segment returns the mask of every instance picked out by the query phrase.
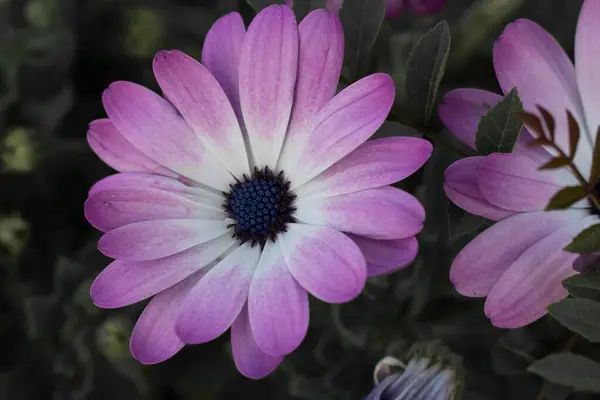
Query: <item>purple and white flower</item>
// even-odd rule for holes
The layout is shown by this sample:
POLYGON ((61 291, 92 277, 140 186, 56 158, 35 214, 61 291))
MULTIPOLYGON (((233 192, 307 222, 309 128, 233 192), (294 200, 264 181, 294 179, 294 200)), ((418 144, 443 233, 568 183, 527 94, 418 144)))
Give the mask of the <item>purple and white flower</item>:
MULTIPOLYGON (((512 153, 465 158, 448 167, 445 178, 445 192, 451 200, 468 212, 499 222, 479 235, 460 252, 451 268, 450 277, 457 290, 465 296, 486 297, 485 313, 497 327, 514 328, 529 324, 545 314, 547 306, 566 297, 567 293, 560 282, 577 271, 572 267, 578 256, 562 250, 576 234, 597 221, 598 209, 585 200, 568 209, 559 211, 544 211, 552 196, 563 187, 579 184, 568 168, 539 170, 540 165, 552 158, 550 151, 540 146, 526 147, 534 136, 524 128, 512 153)), ((548 110, 556 120, 556 143, 567 152, 569 148, 567 110, 571 112, 579 124, 582 136, 574 162, 586 179, 590 176, 594 143, 600 119, 600 0, 586 0, 581 11, 576 32, 574 64, 554 38, 536 23, 522 19, 508 25, 494 47, 494 64, 498 80, 504 94, 516 87, 526 111, 539 114, 538 105, 548 110)), ((481 116, 501 99, 500 95, 482 90, 458 89, 447 94, 438 112, 447 127, 467 145, 474 147, 476 127, 481 116)))
POLYGON ((375 368, 375 387, 365 400, 451 400, 457 398, 458 376, 454 366, 447 363, 437 362, 434 357, 421 355, 412 357, 406 364, 394 357, 389 356, 382 359, 375 368))
POLYGON ((104 92, 102 101, 109 118, 91 122, 87 140, 98 156, 120 173, 107 177, 94 185, 84 206, 88 222, 104 233, 99 242, 99 251, 116 260, 101 272, 90 289, 94 304, 105 309, 126 306, 152 297, 133 330, 130 348, 135 359, 148 364, 165 361, 186 345, 211 341, 231 329, 232 356, 239 371, 250 378, 263 378, 303 341, 309 322, 308 294, 328 303, 345 303, 361 293, 367 276, 388 273, 412 263, 419 247, 415 236, 422 228, 425 210, 413 196, 389 185, 409 176, 424 164, 433 149, 426 140, 402 137, 366 141, 385 120, 394 100, 394 83, 388 75, 374 73, 336 94, 343 57, 343 30, 337 15, 322 9, 312 12, 298 25, 289 6, 269 6, 258 14, 246 30, 240 15, 234 12, 218 20, 207 34, 200 63, 179 51, 160 51, 154 59, 153 70, 164 97, 132 82, 115 82, 104 92))

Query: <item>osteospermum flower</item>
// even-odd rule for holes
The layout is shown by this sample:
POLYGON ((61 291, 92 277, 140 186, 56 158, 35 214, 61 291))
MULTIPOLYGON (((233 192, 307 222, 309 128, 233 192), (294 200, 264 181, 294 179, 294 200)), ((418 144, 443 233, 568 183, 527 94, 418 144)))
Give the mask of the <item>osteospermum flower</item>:
MULTIPOLYGON (((512 328, 529 324, 544 315, 549 304, 564 298, 568 294, 560 282, 577 271, 572 267, 578 256, 562 249, 582 230, 597 221, 598 209, 586 200, 569 209, 558 211, 544 211, 552 196, 562 187, 579 184, 569 169, 539 170, 540 165, 549 160, 552 155, 543 147, 526 147, 533 135, 524 128, 512 154, 493 154, 483 157, 472 157, 459 160, 446 171, 445 190, 451 200, 467 211, 499 222, 479 235, 460 252, 451 267, 450 278, 459 292, 466 296, 486 297, 485 312, 495 326, 512 328)), ((508 25, 494 47, 494 64, 498 80, 505 94, 516 86, 526 111, 539 114, 538 105, 548 110, 556 120, 556 143, 567 152, 569 148, 567 110, 573 114, 581 129, 582 135, 574 163, 587 180, 590 174, 594 141, 600 122, 600 57, 600 0, 586 0, 583 5, 577 27, 574 65, 553 37, 532 21, 520 20, 508 25)), ((440 115, 447 127, 465 143, 473 148, 478 119, 502 98, 498 94, 474 89, 459 89, 449 93, 440 107, 440 115)))
POLYGON ((95 305, 105 308, 122 307, 154 296, 140 317, 132 333, 130 351, 141 363, 156 363, 170 358, 185 345, 212 341, 231 328, 232 351, 237 368, 248 377, 259 378, 268 374, 303 341, 309 322, 308 293, 331 304, 349 301, 361 292, 367 276, 386 273, 410 263, 416 257, 417 243, 414 235, 422 229, 424 210, 414 196, 388 185, 409 176, 425 162, 432 150, 428 141, 412 138, 388 138, 366 142, 387 117, 394 98, 394 84, 388 75, 374 73, 335 95, 343 59, 343 31, 337 16, 324 10, 312 11, 298 27, 292 10, 288 6, 270 6, 258 14, 246 31, 240 15, 234 12, 218 20, 205 38, 201 63, 178 51, 160 51, 154 59, 153 71, 165 98, 132 82, 113 82, 102 96, 108 118, 92 122, 88 135, 90 145, 104 161, 122 173, 105 178, 92 187, 84 209, 89 222, 104 233, 99 242, 99 251, 116 260, 100 273, 90 289, 95 305))
POLYGON ((456 398, 458 382, 456 372, 452 367, 441 364, 427 357, 412 357, 407 364, 393 357, 388 356, 381 360, 376 367, 375 374, 375 387, 365 400, 452 400, 456 398))

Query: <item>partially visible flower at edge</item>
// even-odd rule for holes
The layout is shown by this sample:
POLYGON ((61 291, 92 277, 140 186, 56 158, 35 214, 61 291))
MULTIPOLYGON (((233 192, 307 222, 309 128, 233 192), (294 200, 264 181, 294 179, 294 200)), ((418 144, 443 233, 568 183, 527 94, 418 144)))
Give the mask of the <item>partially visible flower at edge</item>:
POLYGON ((405 363, 395 357, 387 356, 380 361, 375 368, 374 375, 376 385, 372 392, 364 400, 452 400, 458 398, 459 386, 460 379, 459 374, 460 364, 451 359, 443 359, 433 354, 421 354, 409 355, 409 361, 405 363))
POLYGON ((414 173, 431 156, 431 143, 421 139, 401 137, 366 141, 387 118, 394 98, 394 83, 388 75, 374 73, 335 95, 342 65, 344 43, 342 26, 335 13, 315 9, 298 26, 292 9, 276 5, 263 9, 246 30, 240 14, 232 13, 215 22, 204 42, 201 63, 178 51, 160 51, 154 58, 153 71, 165 98, 132 82, 113 82, 102 96, 108 118, 91 122, 87 141, 100 158, 121 173, 107 177, 91 187, 84 212, 91 224, 104 233, 99 242, 99 251, 116 260, 101 272, 89 290, 95 305, 105 308, 120 308, 152 297, 135 326, 129 348, 136 359, 145 364, 159 363, 175 355, 186 344, 206 343, 230 330, 234 362, 242 375, 258 379, 270 374, 303 340, 309 325, 309 294, 330 304, 350 301, 362 291, 367 275, 387 274, 410 264, 416 258, 418 243, 415 236, 422 228, 425 210, 413 196, 389 185, 414 173))
MULTIPOLYGON (((552 196, 563 187, 579 184, 569 169, 538 170, 540 166, 553 156, 542 146, 528 147, 533 135, 524 127, 511 154, 496 154, 460 159, 446 170, 444 187, 448 197, 466 211, 498 222, 475 238, 458 254, 451 267, 450 278, 458 292, 469 297, 487 297, 484 311, 496 327, 515 328, 529 324, 546 314, 547 306, 566 297, 567 293, 561 282, 582 268, 583 261, 593 258, 579 256, 562 250, 580 231, 597 222, 600 211, 586 199, 565 210, 544 211, 552 196)), ((522 19, 509 24, 495 44, 493 54, 494 66, 500 86, 505 94, 516 86, 525 111, 539 115, 538 105, 548 110, 556 120, 556 143, 567 152, 569 148, 567 110, 571 112, 580 126, 582 138, 573 162, 587 180, 590 176, 595 136, 600 123, 600 40, 600 0, 585 0, 580 14, 575 41, 575 66, 554 38, 535 22, 522 19)), ((447 93, 439 109, 439 114, 446 127, 467 145, 474 147, 478 120, 503 97, 491 92, 474 89, 458 89, 447 93)))
MULTIPOLYGON (((448 0, 386 0, 386 10, 385 14, 386 18, 392 19, 397 18, 403 14, 406 9, 408 9, 418 15, 423 15, 434 14, 440 11, 444 7, 448 0)), ((343 5, 343 0, 327 0, 327 5, 328 9, 336 11, 340 9, 343 5)), ((287 4, 292 4, 293 0, 287 0, 287 4)))

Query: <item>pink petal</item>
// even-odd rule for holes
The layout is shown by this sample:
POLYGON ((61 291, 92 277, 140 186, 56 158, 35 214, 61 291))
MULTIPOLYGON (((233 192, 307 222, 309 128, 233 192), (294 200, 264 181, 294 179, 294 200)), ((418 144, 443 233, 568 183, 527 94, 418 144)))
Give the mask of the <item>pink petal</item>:
POLYGON ((235 176, 241 176, 249 172, 249 164, 241 130, 231 104, 217 81, 205 67, 194 59, 179 51, 161 51, 154 56, 153 67, 155 76, 162 90, 171 103, 175 106, 206 148, 212 152, 227 168, 235 176))
POLYGON ((184 345, 175 332, 175 322, 181 305, 192 288, 205 273, 205 268, 179 283, 157 294, 146 307, 136 323, 131 336, 130 345, 130 350, 134 358, 143 364, 155 364, 167 360, 176 354, 184 345))
POLYGON ((561 187, 575 183, 573 178, 563 171, 557 170, 538 170, 536 163, 528 158, 517 154, 502 154, 496 153, 485 157, 481 162, 478 169, 477 181, 482 194, 492 204, 501 208, 514 211, 533 211, 545 209, 550 199, 561 187))
POLYGON ((154 220, 195 218, 217 220, 226 218, 223 210, 206 206, 178 194, 156 189, 148 189, 144 188, 134 189, 124 189, 100 192, 92 196, 85 202, 84 209, 87 220, 95 227, 104 232, 126 225, 137 222, 154 220))
POLYGON ((221 208, 224 201, 224 199, 221 195, 203 188, 194 186, 187 185, 178 180, 164 176, 140 172, 133 173, 122 173, 108 176, 97 182, 90 190, 88 194, 89 197, 105 191, 115 191, 129 189, 138 189, 142 188, 153 189, 157 189, 170 192, 175 193, 214 208, 221 208))
POLYGON ((223 236, 217 239, 165 258, 143 262, 115 261, 103 270, 96 278, 90 289, 90 294, 95 305, 104 308, 118 308, 141 301, 176 284, 189 276, 193 273, 209 264, 224 253, 235 242, 227 236, 223 236))
POLYGON ((418 250, 418 242, 415 237, 393 240, 376 240, 356 235, 349 235, 359 247, 365 257, 367 264, 367 272, 368 276, 373 276, 391 273, 408 266, 415 260, 418 250))
POLYGON ((242 46, 240 61, 240 97, 242 110, 257 167, 269 166, 273 168, 277 163, 287 129, 293 102, 298 63, 298 29, 293 11, 287 6, 272 5, 262 10, 254 19, 250 25, 242 46))
POLYGON ((284 259, 280 243, 267 242, 264 248, 250 287, 248 301, 248 308, 251 328, 255 340, 259 348, 266 353, 277 356, 291 353, 298 347, 305 337, 309 323, 309 306, 307 293, 292 276, 284 259))
POLYGON ((326 227, 301 224, 288 224, 288 231, 279 237, 285 260, 293 276, 307 291, 320 300, 330 303, 341 303, 349 301, 356 297, 363 289, 366 279, 366 265, 364 257, 357 245, 347 236, 333 229, 326 227))
POLYGON ((144 221, 135 223, 117 228, 103 235, 98 242, 98 247, 101 252, 109 257, 121 260, 136 261, 154 260, 165 257, 170 256, 216 238, 228 232, 225 221, 215 220, 185 219, 172 219, 170 220, 144 221))
POLYGON ((406 137, 395 137, 367 141, 341 160, 333 165, 318 176, 296 190, 296 194, 301 198, 331 196, 355 192, 363 190, 392 184, 402 180, 415 172, 425 163, 432 153, 432 145, 427 141, 422 139, 406 137))
POLYGON ((496 206, 490 203, 482 194, 477 180, 479 166, 485 157, 468 157, 455 162, 445 171, 444 189, 446 194, 451 201, 466 211, 495 221, 500 220, 515 213, 513 211, 507 210, 496 206))
MULTIPOLYGON (((494 46, 494 65, 500 85, 505 93, 516 87, 524 106, 527 111, 538 113, 536 106, 540 105, 547 109, 556 118, 556 133, 557 143, 567 152, 569 148, 566 110, 570 110, 579 122, 584 121, 581 101, 578 91, 574 66, 557 41, 541 27, 532 21, 520 19, 506 27, 503 33, 494 46)), ((585 140, 580 146, 575 162, 587 175, 591 159, 591 141, 584 145, 585 140)), ((585 133, 582 139, 586 138, 585 133)))
POLYGON ((216 79, 227 96, 239 120, 241 120, 241 111, 239 95, 239 61, 242 45, 246 32, 243 20, 239 13, 233 12, 218 19, 212 26, 206 36, 202 50, 202 63, 211 73, 216 79))
POLYGON ((297 148, 297 162, 292 158, 284 157, 281 161, 281 167, 291 179, 293 189, 298 187, 316 176, 350 153, 367 140, 381 125, 385 121, 393 103, 395 87, 391 78, 385 74, 373 74, 349 86, 337 95, 318 112, 313 121, 313 127, 303 144, 297 148))
POLYGON ((130 143, 147 156, 164 166, 182 175, 220 190, 226 190, 231 182, 231 176, 219 161, 209 152, 202 145, 198 138, 179 115, 172 105, 153 92, 139 85, 129 82, 115 82, 106 89, 103 95, 103 101, 104 107, 111 121, 130 143))
POLYGON ((458 292, 465 296, 474 297, 486 296, 501 276, 517 258, 521 256, 526 250, 550 235, 586 215, 585 211, 578 210, 548 212, 542 211, 517 214, 501 221, 486 230, 470 242, 456 257, 451 267, 450 274, 450 279, 458 292))
POLYGON ((578 87, 583 103, 583 107, 587 120, 588 131, 594 138, 600 125, 600 116, 598 112, 600 109, 600 78, 597 71, 600 67, 600 43, 598 39, 600 36, 600 3, 595 0, 591 1, 589 0, 584 2, 580 12, 575 41, 575 63, 578 87))
POLYGON ((454 135, 471 148, 475 148, 475 136, 479 122, 482 116, 486 115, 490 108, 496 105, 502 98, 502 96, 488 91, 475 89, 457 89, 449 92, 444 96, 443 101, 439 106, 439 116, 444 124, 454 135))
POLYGON ((290 123, 282 151, 281 159, 288 160, 285 167, 297 161, 297 149, 306 141, 306 135, 310 133, 312 120, 317 112, 335 95, 342 66, 344 50, 344 35, 342 26, 336 14, 325 10, 315 10, 306 16, 299 25, 299 56, 296 89, 290 123))
POLYGON ((190 292, 183 305, 176 324, 176 332, 183 342, 191 344, 204 343, 213 340, 225 332, 236 319, 246 302, 253 273, 256 268, 260 254, 259 246, 251 247, 249 242, 240 246, 211 269, 190 292))
POLYGON ((303 222, 316 225, 326 225, 338 230, 384 240, 405 238, 416 235, 422 229, 425 216, 424 209, 417 199, 408 193, 396 188, 388 186, 337 196, 296 201, 297 211, 294 217, 303 222))
POLYGON ((94 152, 108 165, 120 172, 150 172, 167 176, 176 177, 176 174, 151 159, 134 147, 115 127, 108 119, 99 119, 92 122, 89 126, 87 137, 88 143, 94 152))
POLYGON ((412 12, 418 15, 434 14, 440 11, 444 7, 448 0, 408 0, 412 12))
POLYGON ((516 328, 529 324, 546 314, 547 306, 566 297, 568 293, 562 285, 562 281, 577 272, 573 269, 573 263, 579 255, 573 253, 569 253, 562 250, 579 232, 597 221, 596 216, 589 216, 573 223, 543 239, 527 249, 506 271, 494 286, 488 295, 485 306, 485 312, 495 326, 506 328, 516 328))
POLYGON ((272 356, 265 353, 259 348, 254 339, 251 330, 247 308, 245 306, 231 327, 231 343, 234 362, 239 372, 245 376, 252 379, 261 379, 265 377, 275 370, 284 359, 280 356, 272 356))

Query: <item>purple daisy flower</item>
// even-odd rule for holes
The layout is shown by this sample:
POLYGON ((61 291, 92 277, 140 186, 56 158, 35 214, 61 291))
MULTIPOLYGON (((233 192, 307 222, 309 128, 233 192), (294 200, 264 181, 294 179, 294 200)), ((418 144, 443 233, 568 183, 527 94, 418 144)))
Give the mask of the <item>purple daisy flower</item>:
MULTIPOLYGON (((559 211, 543 211, 551 198, 562 187, 579 184, 569 169, 539 170, 552 156, 544 147, 526 147, 534 136, 524 128, 512 153, 465 158, 450 166, 445 175, 445 192, 452 201, 467 211, 499 222, 479 235, 458 254, 451 268, 450 277, 457 290, 465 296, 486 297, 485 312, 495 326, 509 328, 524 326, 545 315, 547 306, 566 297, 567 293, 560 282, 576 272, 573 265, 578 256, 562 250, 580 231, 598 221, 598 210, 585 200, 568 209, 559 211)), ((590 176, 594 141, 600 122, 600 77, 597 72, 600 67, 600 0, 586 0, 582 8, 577 28, 574 65, 555 39, 538 25, 528 20, 519 20, 507 26, 494 47, 494 64, 498 80, 505 94, 516 86, 526 111, 539 114, 538 104, 548 110, 556 118, 556 142, 562 149, 569 150, 567 110, 573 114, 583 132, 574 163, 587 180, 590 176)), ((458 89, 447 94, 438 112, 447 127, 467 145, 474 147, 476 128, 481 116, 501 99, 500 95, 482 90, 458 89)))
POLYGON ((272 5, 258 14, 246 31, 240 15, 234 12, 218 20, 205 38, 201 63, 178 51, 160 51, 154 59, 154 73, 165 98, 132 82, 115 82, 103 93, 103 103, 109 118, 91 122, 87 140, 99 157, 119 172, 93 185, 84 210, 89 222, 104 233, 99 242, 99 251, 116 260, 101 272, 90 289, 94 304, 107 309, 129 305, 152 297, 133 330, 130 347, 133 356, 142 363, 157 363, 172 357, 185 345, 209 342, 230 329, 234 362, 241 373, 252 378, 263 378, 303 341, 309 322, 308 294, 328 303, 348 302, 362 291, 367 275, 384 274, 407 265, 415 258, 418 244, 414 236, 423 228, 424 209, 413 196, 389 185, 410 175, 422 166, 433 150, 426 140, 400 137, 366 141, 386 119, 394 98, 394 83, 387 74, 372 74, 335 95, 343 59, 343 30, 336 15, 325 10, 315 10, 298 25, 290 7, 272 5))
POLYGON ((428 358, 413 359, 409 361, 407 365, 392 357, 386 357, 380 363, 379 368, 403 367, 403 371, 400 373, 389 374, 382 379, 376 381, 376 386, 365 400, 451 400, 455 399, 456 385, 456 379, 454 371, 433 363, 428 358), (390 364, 389 366, 380 366, 385 363, 390 364))

